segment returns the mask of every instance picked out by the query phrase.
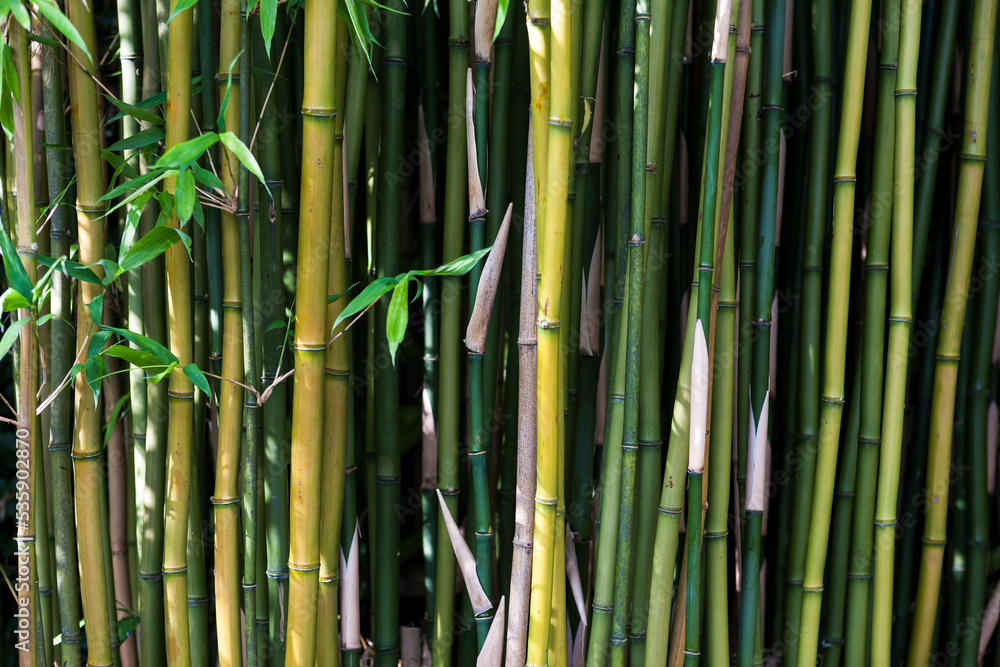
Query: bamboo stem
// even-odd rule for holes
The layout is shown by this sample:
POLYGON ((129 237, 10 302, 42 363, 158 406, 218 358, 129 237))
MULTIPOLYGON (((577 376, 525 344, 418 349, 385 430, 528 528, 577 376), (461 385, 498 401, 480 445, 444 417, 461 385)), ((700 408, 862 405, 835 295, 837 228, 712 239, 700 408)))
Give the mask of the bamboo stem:
POLYGON ((952 430, 956 383, 976 232, 985 159, 989 94, 996 4, 993 0, 983 0, 974 6, 965 109, 966 114, 961 155, 951 259, 936 356, 926 490, 927 507, 915 614, 907 661, 909 665, 923 664, 929 656, 938 600, 946 531, 949 487, 948 478, 951 458, 952 430))

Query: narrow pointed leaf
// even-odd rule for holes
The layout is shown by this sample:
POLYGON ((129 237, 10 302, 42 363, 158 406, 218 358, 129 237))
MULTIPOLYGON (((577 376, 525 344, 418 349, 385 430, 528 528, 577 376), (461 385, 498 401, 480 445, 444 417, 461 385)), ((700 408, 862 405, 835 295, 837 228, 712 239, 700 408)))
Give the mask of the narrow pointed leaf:
POLYGON ((492 606, 482 587, 477 572, 475 559, 443 498, 440 489, 436 489, 437 494, 442 513, 449 535, 450 540, 458 562, 475 615, 480 615, 490 610, 492 606))

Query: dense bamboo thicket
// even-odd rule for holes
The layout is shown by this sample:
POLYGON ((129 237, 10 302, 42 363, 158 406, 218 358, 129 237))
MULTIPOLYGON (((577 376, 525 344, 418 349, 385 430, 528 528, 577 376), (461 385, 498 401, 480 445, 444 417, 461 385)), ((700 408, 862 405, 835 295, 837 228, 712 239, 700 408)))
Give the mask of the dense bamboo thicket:
POLYGON ((0 398, 0 564, 11 595, 0 595, 5 634, 0 665, 186 666, 683 667, 1000 665, 1000 513, 996 489, 1000 366, 1000 67, 997 0, 474 0, 8 0, 0 4, 0 398))

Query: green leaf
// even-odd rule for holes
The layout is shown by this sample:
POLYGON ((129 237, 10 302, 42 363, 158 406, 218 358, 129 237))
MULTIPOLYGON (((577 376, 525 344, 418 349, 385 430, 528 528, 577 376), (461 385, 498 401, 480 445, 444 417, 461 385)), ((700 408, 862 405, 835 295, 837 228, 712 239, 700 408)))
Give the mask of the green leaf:
POLYGON ((153 127, 138 132, 127 138, 118 141, 112 144, 107 150, 112 151, 122 151, 139 149, 157 143, 165 138, 165 132, 162 128, 153 127))
POLYGON ((24 4, 19 0, 14 0, 11 4, 11 13, 26 32, 31 32, 31 26, 30 15, 24 4))
POLYGON ((265 333, 277 329, 285 329, 285 322, 281 320, 275 320, 265 329, 265 333))
POLYGON ((105 276, 102 282, 102 284, 106 286, 118 279, 124 271, 121 269, 120 265, 112 260, 106 259, 102 259, 95 263, 105 269, 105 276))
POLYGON ((177 0, 175 4, 174 8, 168 18, 167 24, 169 25, 172 20, 181 13, 192 8, 197 4, 197 0, 177 0))
POLYGON ((493 40, 495 41, 499 35, 504 24, 509 10, 510 0, 498 0, 497 15, 493 40))
POLYGON ((89 268, 77 262, 63 258, 56 259, 40 254, 37 257, 39 263, 48 267, 54 267, 64 274, 81 281, 97 285, 103 284, 100 278, 89 268))
POLYGON ((207 379, 203 372, 193 363, 191 363, 184 367, 183 372, 204 395, 210 397, 211 395, 211 389, 207 379))
POLYGON ((163 367, 161 371, 147 377, 147 381, 151 382, 155 384, 167 378, 173 369, 179 365, 177 362, 173 362, 163 367))
POLYGON ((408 303, 407 296, 409 279, 405 278, 396 284, 387 312, 386 327, 386 334, 388 341, 388 345, 393 365, 395 364, 396 351, 403 340, 408 320, 408 303))
POLYGON ((224 146, 233 153, 244 167, 245 167, 257 178, 258 182, 264 185, 267 192, 273 198, 257 162, 248 148, 239 138, 239 137, 231 132, 223 132, 219 137, 224 146))
POLYGON ((99 355, 106 345, 110 338, 113 332, 108 329, 100 329, 90 339, 87 352, 88 356, 92 356, 99 355))
POLYGON ((103 443, 103 448, 107 448, 108 442, 113 431, 115 425, 123 411, 123 409, 130 397, 130 393, 124 393, 118 400, 115 405, 109 419, 106 420, 104 428, 105 429, 103 443))
POLYGON ((140 194, 166 176, 167 171, 163 169, 154 168, 146 173, 122 183, 103 195, 98 201, 104 201, 111 200, 130 192, 134 195, 140 194))
POLYGON ((61 12, 57 4, 49 0, 35 0, 38 11, 60 32, 71 42, 80 48, 92 63, 93 59, 82 37, 70 20, 61 12))
POLYGON ((458 276, 466 274, 470 270, 484 257, 490 252, 493 246, 489 246, 473 253, 459 257, 443 265, 431 270, 420 270, 410 271, 408 275, 439 276, 458 276))
POLYGON ((105 355, 111 356, 122 359, 128 363, 141 369, 148 371, 160 372, 164 368, 171 364, 165 363, 149 352, 120 344, 116 344, 109 347, 101 353, 105 355))
POLYGON ((98 355, 89 357, 84 365, 84 370, 87 383, 94 395, 95 405, 98 403, 100 394, 101 381, 106 374, 106 369, 103 357, 98 355))
POLYGON ((140 334, 135 333, 125 329, 110 327, 104 327, 116 333, 140 349, 143 349, 151 353, 158 359, 165 364, 173 363, 179 361, 168 349, 158 342, 140 334))
POLYGON ((31 316, 26 316, 8 326, 2 337, 0 337, 0 359, 3 359, 11 348, 18 337, 20 330, 31 320, 31 316))
POLYGON ((103 293, 93 298, 88 305, 88 312, 92 321, 99 326, 102 320, 103 302, 103 293))
POLYGON ((219 178, 213 173, 197 165, 192 165, 191 169, 196 181, 210 188, 216 189, 222 192, 225 192, 225 186, 219 178))
POLYGON ((141 237, 120 259, 121 268, 125 272, 142 265, 160 255, 179 241, 183 242, 189 253, 191 240, 186 234, 172 227, 166 226, 160 226, 151 230, 141 237))
POLYGON ((10 287, 0 295, 0 312, 8 312, 23 308, 27 309, 31 307, 31 303, 20 294, 10 287))
POLYGON ((328 299, 327 304, 331 304, 335 302, 350 292, 359 282, 355 282, 355 283, 348 287, 344 292, 338 293, 332 295, 328 295, 328 299))
POLYGON ((180 220, 184 222, 188 221, 193 214, 194 206, 196 198, 195 181, 192 171, 188 169, 183 169, 176 184, 174 193, 177 213, 180 220))
POLYGON ((2 251, 4 268, 10 286, 30 303, 32 296, 32 283, 26 271, 6 230, 0 227, 0 251, 2 251))
POLYGON ((270 52, 272 40, 275 30, 278 2, 277 0, 260 0, 260 15, 261 31, 267 55, 270 59, 270 52))
POLYGON ((242 54, 241 50, 232 60, 229 64, 226 77, 227 81, 224 95, 220 105, 216 124, 220 131, 226 131, 225 116, 228 107, 233 79, 233 70, 242 54))
POLYGON ((162 168, 182 169, 189 166, 200 157, 209 148, 219 140, 219 135, 209 132, 184 142, 176 145, 167 150, 157 161, 156 166, 162 168))
POLYGON ((112 96, 105 94, 105 97, 115 106, 125 113, 139 120, 154 124, 164 124, 164 119, 156 114, 134 105, 129 104, 117 99, 112 96))
MULTIPOLYGON (((3 61, 3 82, 8 91, 13 96, 14 102, 20 104, 19 93, 18 74, 12 58, 12 52, 9 46, 5 43, 0 50, 0 57, 3 61)), ((13 5, 24 8, 24 4, 16 0, 13 5)), ((30 27, 25 27, 26 30, 30 31, 30 27)))
POLYGON ((36 324, 39 328, 44 325, 49 321, 56 316, 54 313, 47 313, 39 317, 36 324))
POLYGON ((133 632, 138 625, 141 617, 132 614, 119 619, 117 624, 119 639, 119 643, 124 643, 133 632))
POLYGON ((371 282, 364 290, 347 305, 337 318, 333 327, 334 330, 344 321, 363 311, 383 295, 391 291, 400 280, 392 277, 383 277, 371 282))

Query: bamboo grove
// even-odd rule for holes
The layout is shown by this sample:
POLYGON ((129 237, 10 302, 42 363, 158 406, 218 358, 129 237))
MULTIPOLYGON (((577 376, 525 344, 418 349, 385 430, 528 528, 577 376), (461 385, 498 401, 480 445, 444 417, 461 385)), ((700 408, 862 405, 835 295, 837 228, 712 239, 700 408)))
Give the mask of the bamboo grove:
POLYGON ((2 665, 504 667, 1000 666, 1000 494, 996 493, 1000 356, 1000 72, 997 0, 253 0, 0 0, 0 306, 0 545, 2 665))

